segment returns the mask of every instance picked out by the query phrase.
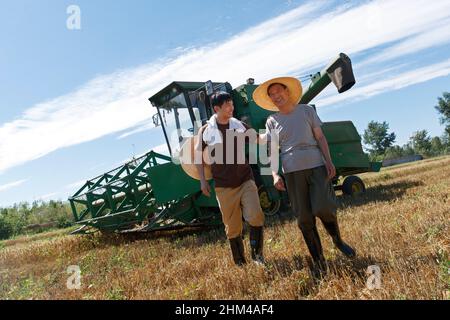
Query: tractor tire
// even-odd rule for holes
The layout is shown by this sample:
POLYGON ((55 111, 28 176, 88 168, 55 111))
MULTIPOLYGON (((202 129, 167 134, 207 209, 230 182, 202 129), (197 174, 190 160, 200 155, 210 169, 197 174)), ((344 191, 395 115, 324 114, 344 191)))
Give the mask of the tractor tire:
POLYGON ((352 196, 364 193, 366 189, 364 183, 359 177, 355 176, 349 176, 345 178, 345 179, 342 186, 342 190, 343 194, 347 195, 352 196))
POLYGON ((260 185, 258 188, 258 195, 260 200, 260 204, 263 211, 266 216, 273 216, 277 214, 280 209, 281 205, 281 199, 279 199, 275 201, 271 201, 269 197, 268 193, 264 185, 260 185))

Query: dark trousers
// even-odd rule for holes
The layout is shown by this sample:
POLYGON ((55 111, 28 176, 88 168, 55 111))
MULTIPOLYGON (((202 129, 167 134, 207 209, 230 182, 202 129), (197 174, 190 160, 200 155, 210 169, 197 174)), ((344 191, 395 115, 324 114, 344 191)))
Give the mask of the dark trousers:
POLYGON ((286 185, 290 201, 294 212, 297 218, 299 228, 305 232, 309 231, 315 228, 316 223, 315 218, 318 217, 325 223, 337 222, 336 211, 337 213, 337 203, 335 193, 331 181, 327 179, 327 171, 325 166, 321 166, 315 168, 297 171, 285 174, 286 185))

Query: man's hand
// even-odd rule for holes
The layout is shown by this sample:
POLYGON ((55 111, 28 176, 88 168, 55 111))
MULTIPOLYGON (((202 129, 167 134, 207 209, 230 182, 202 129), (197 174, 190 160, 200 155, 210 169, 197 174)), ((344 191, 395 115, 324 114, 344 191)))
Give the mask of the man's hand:
POLYGON ((211 188, 208 182, 204 179, 202 180, 201 181, 201 188, 202 192, 205 196, 210 197, 211 188))
POLYGON ((286 191, 285 185, 283 179, 277 174, 275 175, 273 175, 274 183, 275 188, 280 191, 286 191))
POLYGON ((336 174, 336 170, 334 165, 331 161, 327 161, 325 165, 327 170, 328 178, 330 181, 336 174))
POLYGON ((268 140, 268 133, 263 133, 265 134, 257 134, 257 136, 256 143, 262 145, 266 145, 268 140))

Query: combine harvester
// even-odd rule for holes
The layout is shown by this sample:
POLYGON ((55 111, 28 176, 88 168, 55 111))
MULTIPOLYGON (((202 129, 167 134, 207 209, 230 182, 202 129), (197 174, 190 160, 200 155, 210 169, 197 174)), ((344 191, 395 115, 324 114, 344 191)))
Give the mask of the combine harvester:
MULTIPOLYGON (((209 97, 214 91, 221 90, 229 92, 232 96, 235 108, 234 117, 240 119, 256 130, 264 129, 266 119, 272 112, 261 108, 251 99, 256 86, 250 78, 245 84, 233 89, 229 83, 195 82, 173 82, 149 99, 156 112, 153 118, 154 126, 161 126, 171 157, 151 151, 146 154, 104 174, 90 180, 69 199, 75 220, 80 227, 72 233, 89 233, 99 230, 103 232, 144 232, 198 226, 212 226, 221 224, 221 214, 213 191, 210 198, 202 194, 199 181, 191 178, 177 161, 171 161, 178 157, 183 143, 196 135, 200 126, 206 122, 213 113, 209 97)), ((369 161, 368 157, 363 151, 359 134, 351 121, 325 122, 322 128, 328 141, 333 162, 337 172, 333 180, 334 188, 342 190, 344 194, 351 195, 365 191, 364 182, 353 174, 380 170, 381 163, 369 161)), ((311 83, 304 93, 300 103, 308 104, 333 81, 340 94, 351 88, 355 82, 350 60, 345 54, 341 53, 336 59, 320 72, 311 76, 311 83)), ((279 210, 282 202, 287 200, 287 192, 280 192, 273 187, 272 176, 260 175, 261 163, 252 166, 259 191, 261 205, 266 215, 275 215, 279 210)))

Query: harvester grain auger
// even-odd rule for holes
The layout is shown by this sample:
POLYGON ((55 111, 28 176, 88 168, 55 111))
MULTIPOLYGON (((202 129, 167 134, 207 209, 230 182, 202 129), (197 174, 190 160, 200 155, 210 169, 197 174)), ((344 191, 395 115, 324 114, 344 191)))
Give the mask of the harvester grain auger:
MULTIPOLYGON (((211 197, 206 197, 201 193, 199 181, 192 178, 184 171, 178 161, 171 161, 178 157, 183 144, 187 139, 197 134, 199 127, 207 121, 213 112, 209 97, 214 91, 221 90, 229 92, 232 96, 235 108, 234 117, 240 119, 256 130, 264 129, 266 118, 272 113, 256 105, 252 98, 252 93, 257 87, 250 78, 245 84, 233 89, 229 83, 195 82, 173 82, 149 99, 156 112, 153 118, 154 125, 161 126, 171 157, 152 151, 117 168, 86 182, 82 188, 69 198, 75 221, 82 226, 73 233, 85 233, 98 230, 105 232, 143 232, 195 226, 209 226, 221 224, 221 218, 213 187, 211 197)), ((365 191, 364 182, 353 174, 371 171, 379 171, 381 166, 380 162, 370 162, 361 145, 361 138, 351 120, 338 122, 325 122, 322 128, 329 143, 330 151, 337 173, 333 181, 336 189, 341 189, 346 195, 365 191), (342 184, 339 184, 341 177, 346 177, 342 184)), ((355 84, 350 59, 342 53, 325 68, 311 77, 311 83, 304 93, 300 103, 308 103, 331 83, 335 84, 339 93, 345 92, 355 84)), ((263 210, 268 215, 276 214, 279 210, 282 200, 287 199, 286 192, 280 192, 273 187, 271 176, 261 175, 260 170, 263 165, 259 162, 252 165, 263 210)))

